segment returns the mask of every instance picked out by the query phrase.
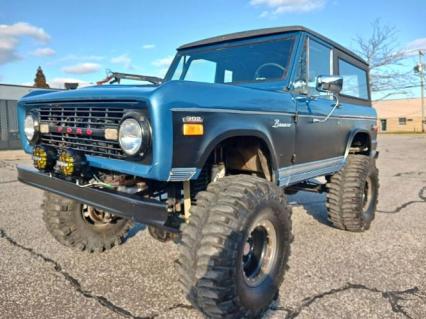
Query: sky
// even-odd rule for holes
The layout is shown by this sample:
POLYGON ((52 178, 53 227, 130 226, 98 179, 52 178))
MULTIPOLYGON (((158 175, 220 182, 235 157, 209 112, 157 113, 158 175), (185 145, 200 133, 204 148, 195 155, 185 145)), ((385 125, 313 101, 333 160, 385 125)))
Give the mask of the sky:
MULTIPOLYGON (((79 82, 84 86, 104 78, 106 69, 123 72, 163 76, 178 46, 203 38, 227 33, 260 28, 293 25, 302 25, 310 28, 349 48, 355 48, 355 36, 368 37, 371 32, 371 23, 378 18, 383 25, 394 26, 398 32, 398 46, 411 49, 426 48, 426 0, 375 0, 231 0, 114 0, 80 0, 64 1, 0 0, 0 83, 32 85, 37 67, 41 66, 51 87, 63 87, 64 82, 79 82)), ((415 57, 409 57, 405 63, 407 69, 416 63, 415 57)))

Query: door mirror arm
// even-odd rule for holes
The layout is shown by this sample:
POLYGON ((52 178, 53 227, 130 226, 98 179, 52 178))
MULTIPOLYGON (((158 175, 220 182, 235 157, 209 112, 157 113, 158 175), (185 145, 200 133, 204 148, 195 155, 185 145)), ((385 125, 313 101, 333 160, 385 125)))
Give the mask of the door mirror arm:
POLYGON ((323 119, 318 119, 314 118, 312 123, 322 123, 327 121, 331 116, 337 108, 341 106, 339 99, 339 93, 341 92, 343 85, 343 78, 339 76, 318 76, 316 80, 316 90, 320 92, 331 93, 335 102, 332 106, 332 108, 328 115, 323 119))
POLYGON ((323 123, 327 121, 331 116, 334 112, 335 110, 341 106, 337 95, 333 94, 333 98, 335 102, 332 106, 332 108, 328 115, 323 119, 319 119, 315 118, 313 119, 313 123, 323 123))

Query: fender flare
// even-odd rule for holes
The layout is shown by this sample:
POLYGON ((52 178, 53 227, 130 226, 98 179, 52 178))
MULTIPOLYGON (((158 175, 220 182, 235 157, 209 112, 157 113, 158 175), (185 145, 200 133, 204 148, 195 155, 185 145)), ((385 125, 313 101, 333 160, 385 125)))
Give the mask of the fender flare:
POLYGON ((372 153, 374 153, 371 146, 372 146, 372 139, 371 132, 366 129, 353 129, 349 134, 344 155, 345 160, 346 160, 349 154, 352 143, 356 135, 360 133, 364 133, 368 135, 370 146, 369 155, 370 157, 375 154, 372 153))
POLYGON ((269 152, 271 163, 271 172, 275 172, 278 168, 278 162, 276 158, 276 154, 275 149, 270 139, 267 135, 260 131, 251 129, 236 129, 238 130, 227 131, 217 136, 206 145, 203 145, 200 150, 202 155, 199 160, 197 167, 203 168, 208 158, 216 146, 230 138, 237 137, 255 137, 259 139, 264 142, 269 152))

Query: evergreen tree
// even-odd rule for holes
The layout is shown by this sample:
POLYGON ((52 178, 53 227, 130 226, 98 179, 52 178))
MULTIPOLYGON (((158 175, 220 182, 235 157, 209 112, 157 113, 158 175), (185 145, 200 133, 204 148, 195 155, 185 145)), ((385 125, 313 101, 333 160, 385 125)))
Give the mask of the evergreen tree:
POLYGON ((39 66, 37 70, 35 80, 34 78, 34 83, 33 87, 40 88, 49 88, 49 86, 46 81, 45 75, 44 75, 43 71, 40 66, 39 66))

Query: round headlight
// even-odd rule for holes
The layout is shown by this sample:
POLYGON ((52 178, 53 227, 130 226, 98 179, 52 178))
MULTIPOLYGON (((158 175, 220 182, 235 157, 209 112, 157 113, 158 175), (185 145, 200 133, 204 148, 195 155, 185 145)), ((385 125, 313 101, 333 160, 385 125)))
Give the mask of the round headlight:
POLYGON ((132 118, 126 118, 121 124, 119 130, 119 143, 124 152, 129 155, 136 155, 140 149, 142 145, 143 137, 143 130, 140 124, 136 119, 132 118))
POLYGON ((27 138, 30 142, 34 140, 36 132, 36 129, 37 121, 34 115, 32 114, 27 114, 25 118, 24 127, 24 131, 27 138))

